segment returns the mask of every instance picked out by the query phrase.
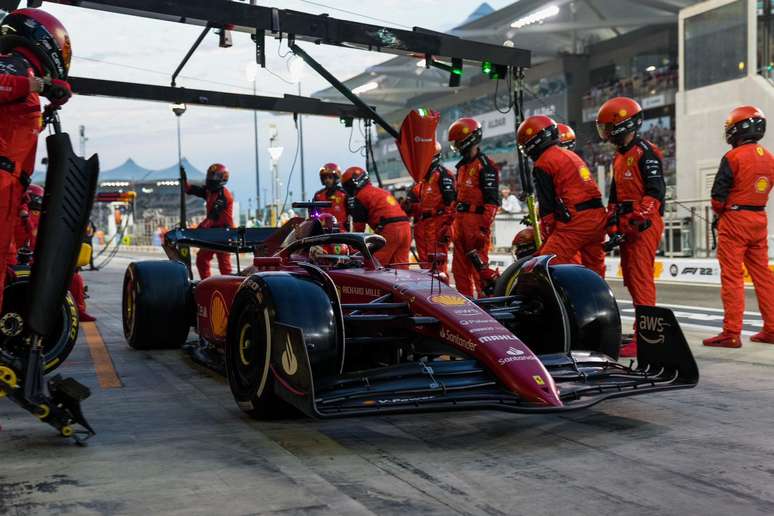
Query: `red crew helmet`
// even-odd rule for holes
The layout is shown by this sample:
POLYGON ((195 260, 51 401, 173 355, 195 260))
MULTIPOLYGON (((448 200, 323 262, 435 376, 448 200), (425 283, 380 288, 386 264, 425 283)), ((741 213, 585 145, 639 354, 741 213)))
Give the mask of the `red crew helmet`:
POLYGON ((25 8, 13 11, 0 21, 0 52, 7 52, 16 48, 24 48, 32 52, 38 59, 43 68, 42 72, 49 74, 52 78, 65 80, 68 76, 72 52, 69 34, 59 20, 42 9, 25 8))
POLYGON ((559 135, 559 145, 570 150, 574 150, 576 146, 576 136, 574 130, 570 126, 566 124, 559 123, 557 124, 559 135))
POLYGON ((627 97, 616 97, 605 102, 599 110, 597 116, 596 122, 598 134, 603 141, 609 141, 615 145, 621 146, 625 138, 628 134, 637 132, 642 124, 642 107, 634 100, 627 97))
POLYGON ((349 167, 344 173, 341 179, 342 186, 349 195, 353 195, 369 182, 369 176, 367 171, 360 167, 355 166, 353 167, 349 167))
POLYGON ((448 139, 453 149, 463 155, 469 149, 480 142, 482 138, 482 128, 480 123, 476 120, 472 118, 460 118, 449 126, 448 135, 448 139))
POLYGON ((726 142, 732 145, 736 145, 740 142, 756 142, 764 136, 766 129, 766 118, 763 112, 757 107, 750 105, 745 105, 738 107, 731 111, 725 123, 725 136, 726 142))
POLYGON ((320 182, 324 185, 325 178, 330 177, 335 177, 337 183, 341 177, 341 171, 339 167, 336 163, 327 163, 321 167, 319 171, 320 182))
POLYGON ((559 142, 559 135, 557 125, 555 121, 549 117, 544 115, 536 115, 526 118, 520 125, 517 131, 517 143, 521 151, 533 159, 537 159, 545 149, 559 142))

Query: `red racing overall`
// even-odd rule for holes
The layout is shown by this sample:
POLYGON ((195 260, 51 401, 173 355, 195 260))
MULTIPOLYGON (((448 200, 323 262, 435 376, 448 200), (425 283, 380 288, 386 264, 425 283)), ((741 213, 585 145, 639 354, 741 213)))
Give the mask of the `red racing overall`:
POLYGON ((721 295, 725 312, 723 328, 726 333, 740 334, 743 326, 744 300, 743 263, 753 282, 760 310, 764 323, 763 331, 774 335, 774 274, 768 269, 768 237, 766 207, 768 197, 774 183, 774 155, 757 143, 746 143, 732 149, 722 159, 711 193, 713 208, 720 216, 718 226, 717 256, 721 267, 721 295))
POLYGON ((534 174, 542 224, 546 231, 547 238, 538 253, 542 255, 556 254, 555 263, 576 263, 578 252, 583 265, 604 277, 605 266, 604 259, 604 242, 607 217, 601 198, 601 193, 586 163, 575 153, 558 145, 553 145, 544 150, 535 163, 534 174))
POLYGON ((654 279, 654 271, 655 255, 661 239, 664 227, 662 216, 664 207, 665 185, 662 166, 663 155, 655 145, 636 136, 628 146, 619 148, 614 159, 614 172, 608 208, 609 213, 620 213, 619 224, 627 238, 620 248, 623 279, 635 305, 655 306, 656 301, 656 291, 654 279))
MULTIPOLYGON (((186 193, 205 199, 207 216, 198 226, 198 228, 229 228, 234 227, 233 216, 233 196, 227 188, 223 187, 215 191, 208 191, 205 187, 186 184, 186 193)), ((201 280, 211 276, 210 267, 210 262, 213 256, 217 257, 220 273, 224 275, 232 273, 230 253, 224 252, 217 252, 206 249, 200 249, 197 253, 196 264, 201 280)))
POLYGON ((0 306, 2 306, 2 299, 9 253, 14 239, 14 230, 19 214, 19 208, 24 188, 22 181, 27 182, 34 169, 37 141, 41 126, 40 100, 38 94, 30 92, 29 78, 35 76, 31 62, 17 53, 0 54, 0 306))
POLYGON ((332 188, 324 188, 315 193, 312 201, 331 201, 332 205, 330 208, 323 208, 319 210, 322 213, 329 213, 335 217, 340 228, 346 228, 348 224, 347 197, 346 192, 339 186, 337 185, 332 188))
POLYGON ((386 238, 386 245, 378 251, 374 255, 384 267, 395 263, 396 268, 408 269, 409 256, 411 240, 411 230, 409 219, 392 194, 385 190, 374 186, 369 182, 359 189, 351 201, 350 213, 353 219, 354 231, 361 232, 365 230, 366 222, 378 234, 386 238))
MULTIPOLYGON (((441 165, 428 172, 426 177, 416 185, 416 196, 417 200, 414 230, 414 235, 418 256, 423 268, 430 268, 430 253, 448 255, 449 246, 451 239, 451 228, 454 218, 453 203, 456 197, 453 173, 441 165)), ((439 267, 440 272, 447 273, 447 265, 445 260, 439 267)))
POLYGON ((490 242, 491 228, 499 206, 499 171, 494 163, 479 151, 477 156, 469 160, 465 158, 457 164, 457 193, 456 212, 453 227, 453 240, 454 250, 452 266, 456 289, 467 297, 472 297, 475 289, 479 296, 484 296, 479 272, 466 254, 476 249, 482 262, 487 265, 490 242))

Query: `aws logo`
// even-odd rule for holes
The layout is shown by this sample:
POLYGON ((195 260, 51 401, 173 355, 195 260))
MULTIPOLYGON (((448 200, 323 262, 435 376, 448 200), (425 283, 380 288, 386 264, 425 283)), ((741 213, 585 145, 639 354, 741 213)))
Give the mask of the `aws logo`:
POLYGON ((637 338, 649 344, 660 344, 664 343, 666 338, 663 332, 665 327, 670 326, 670 323, 665 322, 662 317, 646 316, 641 316, 638 324, 641 331, 638 333, 637 338), (643 332, 654 332, 659 335, 655 338, 651 339, 643 334, 643 332))
POLYGON ((217 337, 224 337, 226 334, 228 319, 228 310, 224 299, 222 295, 219 291, 214 291, 210 301, 210 307, 209 311, 210 317, 210 324, 213 335, 217 337))
POLYGON ((764 194, 768 192, 770 184, 768 178, 762 176, 757 178, 755 182, 755 192, 764 194))

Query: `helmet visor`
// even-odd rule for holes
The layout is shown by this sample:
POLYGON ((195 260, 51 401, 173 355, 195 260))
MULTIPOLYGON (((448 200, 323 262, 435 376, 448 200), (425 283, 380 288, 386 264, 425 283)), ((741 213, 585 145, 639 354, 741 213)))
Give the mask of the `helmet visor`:
POLYGON ((610 139, 611 134, 615 127, 615 124, 609 123, 605 123, 597 122, 596 126, 597 132, 601 140, 606 141, 610 139))

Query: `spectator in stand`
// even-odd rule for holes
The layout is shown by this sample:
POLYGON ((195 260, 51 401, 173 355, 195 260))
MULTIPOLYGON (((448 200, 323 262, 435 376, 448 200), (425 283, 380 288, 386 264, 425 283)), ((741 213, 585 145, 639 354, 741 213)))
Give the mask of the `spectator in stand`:
POLYGON ((511 214, 520 213, 522 209, 521 205, 517 197, 511 193, 511 189, 507 186, 503 186, 500 191, 502 199, 501 204, 501 212, 509 213, 511 214))

